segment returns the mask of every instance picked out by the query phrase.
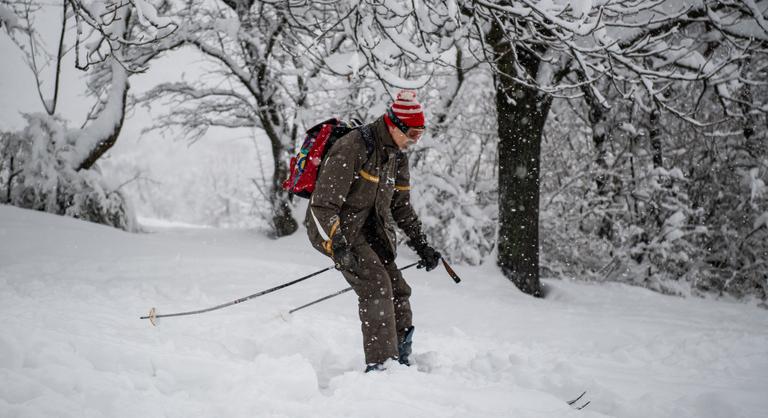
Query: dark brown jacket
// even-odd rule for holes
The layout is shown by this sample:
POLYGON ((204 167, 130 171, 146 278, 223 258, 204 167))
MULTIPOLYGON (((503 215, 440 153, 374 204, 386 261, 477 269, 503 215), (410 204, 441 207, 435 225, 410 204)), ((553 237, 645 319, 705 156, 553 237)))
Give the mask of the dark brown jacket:
POLYGON ((315 248, 327 255, 332 255, 330 240, 335 234, 342 233, 353 246, 368 243, 378 250, 384 250, 380 255, 389 261, 394 260, 396 253, 395 225, 399 226, 413 243, 421 237, 421 224, 410 203, 410 178, 407 156, 398 149, 387 129, 385 120, 381 117, 370 125, 374 144, 373 151, 369 157, 360 129, 353 131, 336 141, 328 152, 320 168, 315 189, 311 197, 305 222, 310 240, 315 248))

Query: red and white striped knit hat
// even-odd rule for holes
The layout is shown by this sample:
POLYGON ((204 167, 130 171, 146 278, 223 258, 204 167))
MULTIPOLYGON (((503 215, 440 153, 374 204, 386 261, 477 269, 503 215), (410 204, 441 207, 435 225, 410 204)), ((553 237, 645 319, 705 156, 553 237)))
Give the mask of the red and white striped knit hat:
POLYGON ((412 90, 400 90, 395 101, 388 110, 384 120, 391 126, 398 126, 404 133, 409 128, 425 128, 425 120, 423 110, 421 105, 416 98, 416 91, 412 90))

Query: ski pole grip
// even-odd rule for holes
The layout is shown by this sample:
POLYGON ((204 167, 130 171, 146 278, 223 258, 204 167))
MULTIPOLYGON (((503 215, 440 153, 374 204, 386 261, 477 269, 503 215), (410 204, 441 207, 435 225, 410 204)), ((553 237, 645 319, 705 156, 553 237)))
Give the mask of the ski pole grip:
POLYGON ((461 282, 461 279, 449 265, 445 260, 444 258, 440 258, 443 264, 446 271, 449 275, 454 281, 457 284, 461 282))

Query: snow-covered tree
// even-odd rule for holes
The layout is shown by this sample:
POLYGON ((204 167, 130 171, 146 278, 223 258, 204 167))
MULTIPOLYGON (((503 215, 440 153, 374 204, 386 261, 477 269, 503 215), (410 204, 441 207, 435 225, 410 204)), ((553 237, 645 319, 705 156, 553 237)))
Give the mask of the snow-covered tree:
POLYGON ((332 54, 342 40, 319 37, 310 31, 306 22, 328 21, 333 15, 322 13, 322 7, 306 3, 243 0, 244 1, 196 1, 178 5, 172 12, 180 20, 180 27, 172 37, 183 45, 191 46, 203 55, 210 70, 205 79, 161 84, 140 98, 145 103, 170 104, 166 115, 157 119, 153 129, 180 127, 184 136, 192 140, 199 138, 209 127, 258 128, 265 132, 271 150, 272 174, 267 196, 272 208, 270 219, 274 233, 278 237, 293 233, 298 226, 291 212, 290 195, 280 187, 288 175, 287 162, 301 132, 307 121, 310 95, 329 89, 319 77, 324 57, 332 54))
POLYGON ((123 126, 131 71, 144 68, 149 59, 158 53, 156 49, 147 47, 160 39, 161 31, 172 27, 167 19, 159 18, 155 8, 142 0, 120 3, 96 1, 62 1, 61 30, 56 54, 48 56, 35 25, 36 2, 26 0, 3 0, 0 4, 0 16, 12 41, 17 44, 36 81, 36 88, 45 112, 25 115, 28 125, 20 132, 4 132, 0 146, 0 190, 5 202, 19 206, 82 218, 131 230, 136 226, 129 205, 120 191, 112 188, 101 177, 96 163, 114 144, 123 126), (96 102, 81 128, 71 128, 57 114, 62 61, 67 49, 68 22, 76 21, 75 48, 77 67, 89 71, 88 87, 96 102), (51 92, 45 92, 44 73, 50 62, 54 70, 51 92))
MULTIPOLYGON (((680 82, 667 87, 663 96, 673 108, 686 109, 697 125, 670 112, 658 111, 646 94, 637 94, 624 99, 611 84, 602 85, 602 94, 613 107, 596 113, 589 100, 556 100, 545 132, 547 138, 556 137, 567 147, 551 141, 544 142, 542 193, 543 266, 552 274, 629 282, 669 293, 708 292, 726 293, 740 297, 752 295, 765 299, 768 285, 765 264, 768 255, 763 218, 766 208, 764 186, 768 178, 766 166, 768 151, 762 132, 753 128, 764 123, 766 115, 754 104, 764 102, 768 91, 762 84, 748 84, 750 93, 740 116, 729 116, 717 91, 694 83, 680 82), (564 247, 563 242, 576 243, 564 247)), ((764 72, 766 67, 757 65, 743 70, 764 72)))
POLYGON ((740 101, 735 95, 742 84, 765 83, 758 78, 741 79, 746 56, 765 53, 761 39, 766 38, 764 10, 751 0, 729 2, 699 1, 682 2, 639 0, 604 2, 574 1, 537 2, 528 0, 512 1, 470 1, 384 2, 336 3, 334 11, 344 18, 332 26, 323 27, 320 33, 346 32, 351 41, 340 48, 342 53, 356 52, 362 68, 369 68, 386 84, 411 87, 418 76, 401 64, 417 62, 431 66, 456 65, 445 55, 456 43, 466 51, 467 67, 481 61, 493 69, 498 134, 499 206, 498 263, 507 276, 525 292, 540 296, 539 273, 539 219, 541 140, 554 97, 560 95, 584 95, 583 88, 595 106, 609 108, 610 104, 603 95, 597 82, 626 83, 621 95, 645 94, 656 109, 696 123, 696 118, 663 95, 669 83, 689 82, 715 91, 730 110, 740 101))

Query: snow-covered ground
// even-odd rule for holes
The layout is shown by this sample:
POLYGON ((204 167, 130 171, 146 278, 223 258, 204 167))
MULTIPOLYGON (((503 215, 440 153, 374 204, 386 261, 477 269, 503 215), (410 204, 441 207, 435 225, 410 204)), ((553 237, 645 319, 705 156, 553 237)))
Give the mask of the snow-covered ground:
MULTIPOLYGON (((361 341, 354 297, 351 292, 288 316, 287 310, 347 286, 335 270, 258 299, 204 315, 161 319, 157 328, 138 318, 154 305, 160 314, 213 306, 265 289, 327 266, 329 262, 309 248, 302 232, 277 242, 248 231, 226 231, 210 228, 151 228, 154 233, 134 234, 55 216, 0 205, 0 417, 595 417, 763 417, 768 409, 768 311, 744 304, 669 297, 622 285, 547 280, 551 296, 541 301, 522 295, 492 267, 456 268, 464 281, 456 286, 443 271, 408 271, 416 326, 414 367, 396 366, 382 373, 363 374, 361 341), (586 390, 591 405, 577 412, 564 402, 586 390)), ((404 251, 402 265, 413 260, 413 254, 404 251)))

